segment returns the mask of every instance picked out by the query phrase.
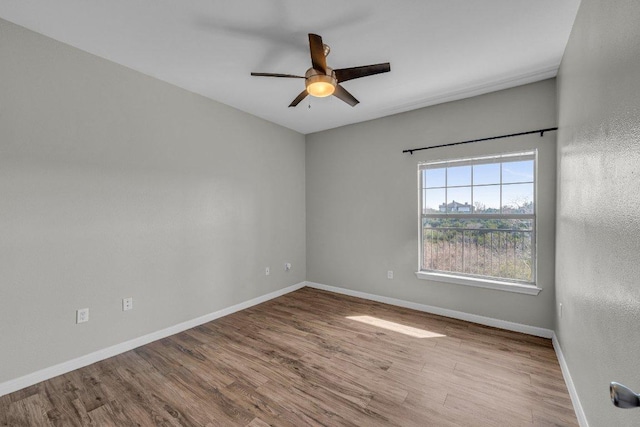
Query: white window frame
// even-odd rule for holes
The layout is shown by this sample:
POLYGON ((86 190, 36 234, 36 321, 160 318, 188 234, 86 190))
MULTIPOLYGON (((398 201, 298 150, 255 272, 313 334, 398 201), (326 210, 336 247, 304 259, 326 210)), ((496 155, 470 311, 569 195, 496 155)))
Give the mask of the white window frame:
MULTIPOLYGON (((513 292, 537 296, 542 289, 536 286, 537 264, 537 220, 538 198, 537 194, 538 180, 538 149, 510 153, 503 153, 492 155, 423 162, 418 163, 418 218, 419 236, 418 269, 415 276, 420 279, 513 292), (423 269, 424 244, 423 239, 423 218, 454 218, 467 219, 471 218, 494 219, 530 219, 532 223, 532 281, 530 282, 508 279, 501 279, 487 276, 445 271, 423 269), (497 214, 439 213, 425 214, 423 207, 423 192, 422 173, 424 169, 470 165, 485 163, 499 163, 500 159, 507 158, 524 157, 533 157, 534 165, 533 192, 533 205, 534 209, 533 214, 497 214)), ((473 169, 472 167, 471 184, 473 189, 473 169)), ((502 209, 502 181, 501 184, 501 201, 500 206, 502 209)), ((449 202, 445 196, 445 205, 449 202)), ((446 181, 445 188, 449 188, 446 181)), ((471 206, 474 202, 472 197, 471 206)))

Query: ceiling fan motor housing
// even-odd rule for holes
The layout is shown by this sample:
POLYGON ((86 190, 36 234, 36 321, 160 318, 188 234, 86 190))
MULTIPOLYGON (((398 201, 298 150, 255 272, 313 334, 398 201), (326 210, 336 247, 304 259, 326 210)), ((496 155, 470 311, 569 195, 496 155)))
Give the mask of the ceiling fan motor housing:
POLYGON ((326 74, 319 70, 310 67, 305 74, 305 84, 308 93, 316 97, 324 97, 332 95, 334 93, 337 83, 337 79, 335 73, 332 68, 326 67, 326 74))

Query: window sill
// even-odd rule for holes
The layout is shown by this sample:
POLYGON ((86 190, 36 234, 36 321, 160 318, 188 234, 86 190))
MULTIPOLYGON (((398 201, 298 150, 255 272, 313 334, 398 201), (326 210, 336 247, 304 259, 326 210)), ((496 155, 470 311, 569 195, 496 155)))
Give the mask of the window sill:
POLYGON ((468 286, 484 288, 531 295, 538 295, 542 289, 534 285, 529 285, 511 282, 512 283, 479 278, 459 276, 432 272, 419 271, 415 273, 418 279, 451 283, 468 286))

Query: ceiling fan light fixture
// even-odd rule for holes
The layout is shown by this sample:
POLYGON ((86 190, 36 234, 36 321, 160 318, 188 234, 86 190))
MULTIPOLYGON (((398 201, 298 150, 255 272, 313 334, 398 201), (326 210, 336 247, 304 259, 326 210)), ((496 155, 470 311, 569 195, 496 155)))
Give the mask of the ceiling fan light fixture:
POLYGON ((295 107, 309 95, 316 97, 327 97, 333 95, 353 107, 360 102, 339 83, 350 80, 382 73, 390 72, 390 63, 384 63, 353 67, 334 70, 326 65, 326 58, 330 51, 329 46, 322 43, 322 37, 311 32, 308 36, 312 67, 307 70, 304 77, 298 75, 274 73, 251 72, 252 76, 291 78, 305 78, 305 88, 291 103, 288 107, 295 107))
POLYGON ((337 83, 336 79, 332 76, 320 74, 316 74, 306 78, 306 89, 309 94, 315 97, 326 97, 332 95, 335 91, 337 83))

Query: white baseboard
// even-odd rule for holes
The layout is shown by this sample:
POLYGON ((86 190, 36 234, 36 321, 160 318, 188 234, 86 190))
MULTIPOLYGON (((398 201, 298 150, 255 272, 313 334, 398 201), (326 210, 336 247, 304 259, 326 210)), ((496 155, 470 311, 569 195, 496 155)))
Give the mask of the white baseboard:
POLYGON ((60 375, 125 352, 155 341, 181 332, 236 312, 270 300, 305 287, 305 281, 249 300, 188 321, 118 344, 88 354, 29 374, 0 384, 0 396, 2 396, 60 375))
POLYGON ((312 282, 305 282, 306 286, 314 288, 365 299, 416 310, 484 325, 546 338, 552 338, 554 332, 549 329, 526 325, 488 317, 432 306, 417 303, 398 299, 371 294, 338 287, 330 286, 312 282))
POLYGON ((567 364, 565 359, 559 342, 554 332, 552 337, 552 341, 561 369, 568 391, 576 413, 576 416, 581 427, 588 427, 588 423, 583 408, 581 404, 567 364))

